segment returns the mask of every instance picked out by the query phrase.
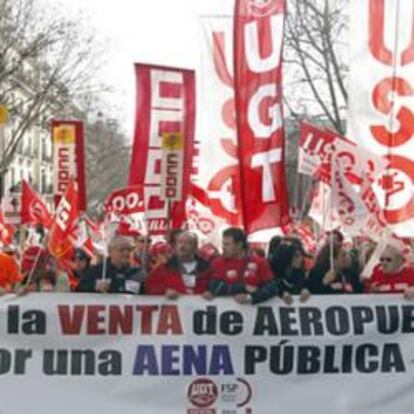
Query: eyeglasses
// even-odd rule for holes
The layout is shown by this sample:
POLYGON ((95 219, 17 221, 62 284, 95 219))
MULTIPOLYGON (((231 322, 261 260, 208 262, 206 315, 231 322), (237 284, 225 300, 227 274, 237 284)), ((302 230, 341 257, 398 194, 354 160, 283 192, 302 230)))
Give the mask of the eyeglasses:
POLYGON ((389 263, 393 261, 393 259, 388 257, 382 257, 379 259, 381 263, 385 262, 389 263))

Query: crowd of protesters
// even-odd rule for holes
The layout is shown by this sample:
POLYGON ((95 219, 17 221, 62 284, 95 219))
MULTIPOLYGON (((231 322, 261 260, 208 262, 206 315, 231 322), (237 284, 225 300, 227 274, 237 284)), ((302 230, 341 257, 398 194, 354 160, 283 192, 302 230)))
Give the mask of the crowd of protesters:
POLYGON ((173 300, 183 295, 199 295, 209 301, 215 297, 232 296, 239 304, 256 304, 277 296, 289 305, 296 299, 304 303, 311 295, 330 294, 385 293, 402 293, 406 299, 414 299, 414 268, 408 255, 392 244, 385 246, 368 276, 362 277, 364 267, 376 248, 374 243, 366 241, 348 245, 339 231, 330 233, 315 255, 307 252, 300 238, 276 236, 269 243, 267 256, 262 248, 249 246, 246 234, 240 228, 230 227, 222 233, 222 253, 210 243, 200 246, 197 234, 187 231, 173 231, 166 240, 153 242, 149 236, 138 234, 131 236, 116 233, 109 241, 106 254, 90 254, 81 248, 75 249, 69 258, 57 261, 45 248, 45 235, 40 243, 24 250, 20 258, 16 249, 9 246, 0 251, 0 292, 24 294, 31 292, 83 292, 161 295, 173 300))

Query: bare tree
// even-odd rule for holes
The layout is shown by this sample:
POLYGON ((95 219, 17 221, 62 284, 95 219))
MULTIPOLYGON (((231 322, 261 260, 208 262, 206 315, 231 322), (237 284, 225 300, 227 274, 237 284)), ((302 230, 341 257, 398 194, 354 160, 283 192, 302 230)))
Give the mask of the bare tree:
POLYGON ((348 95, 346 84, 348 70, 346 37, 348 33, 348 21, 345 13, 349 0, 288 0, 288 15, 286 20, 284 65, 285 69, 285 101, 293 117, 306 117, 319 120, 340 133, 344 134, 344 113, 346 109, 348 95))
POLYGON ((345 113, 347 106, 347 80, 348 70, 347 53, 348 17, 346 13, 350 0, 288 0, 288 12, 285 28, 284 63, 284 102, 288 109, 288 119, 286 127, 287 146, 286 151, 286 173, 291 203, 298 211, 305 212, 310 200, 309 196, 312 189, 312 182, 310 178, 297 173, 297 165, 299 138, 299 121, 305 120, 334 130, 341 134, 345 134, 345 113))
POLYGON ((88 198, 90 207, 99 210, 108 194, 115 189, 125 187, 127 184, 129 169, 129 161, 131 153, 131 148, 126 145, 126 139, 119 127, 115 119, 106 119, 102 113, 99 113, 96 122, 88 125, 86 129, 87 155, 88 198))
POLYGON ((47 123, 52 116, 77 116, 81 111, 79 104, 81 95, 89 93, 96 72, 102 64, 102 49, 78 19, 72 20, 52 9, 43 10, 38 8, 34 0, 0 0, 0 99, 9 109, 16 122, 11 138, 0 157, 0 176, 6 172, 26 131, 34 125, 42 125, 47 128, 47 123), (16 97, 16 91, 20 91, 18 99, 16 97))

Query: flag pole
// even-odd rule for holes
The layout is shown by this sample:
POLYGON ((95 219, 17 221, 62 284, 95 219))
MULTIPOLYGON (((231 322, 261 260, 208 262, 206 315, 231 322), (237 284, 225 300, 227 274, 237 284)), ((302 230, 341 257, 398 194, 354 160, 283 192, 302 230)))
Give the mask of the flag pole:
MULTIPOLYGON (((332 227, 330 234, 330 267, 333 272, 334 269, 334 240, 333 229, 332 227)), ((335 162, 336 162, 334 154, 332 154, 331 165, 331 191, 334 192, 335 180, 335 176, 336 172, 335 167, 336 167, 335 162)), ((333 204, 331 199, 330 208, 330 212, 332 218, 333 215, 333 204)))
POLYGON ((107 231, 106 232, 107 222, 107 215, 105 214, 104 218, 103 231, 102 229, 103 241, 103 257, 102 276, 102 280, 106 281, 107 275, 107 270, 108 250, 107 231))

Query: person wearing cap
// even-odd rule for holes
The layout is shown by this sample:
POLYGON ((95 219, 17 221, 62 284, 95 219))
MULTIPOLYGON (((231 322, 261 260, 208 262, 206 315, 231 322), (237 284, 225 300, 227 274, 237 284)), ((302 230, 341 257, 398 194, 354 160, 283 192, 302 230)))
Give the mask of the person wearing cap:
POLYGON ((78 291, 81 292, 114 293, 124 293, 137 294, 141 293, 143 288, 144 274, 141 269, 130 265, 131 255, 133 248, 132 242, 128 237, 117 235, 110 240, 108 247, 109 257, 99 264, 95 266, 90 267, 86 273, 84 278, 79 282, 78 291))
POLYGON ((205 299, 210 300, 216 296, 233 296, 238 303, 243 304, 254 303, 259 303, 280 294, 280 283, 273 275, 268 263, 266 259, 256 256, 250 255, 248 252, 247 236, 242 229, 235 227, 230 227, 223 232, 222 243, 223 255, 213 260, 212 265, 212 279, 209 284, 208 291, 203 295, 205 299))
POLYGON ((165 295, 170 299, 176 299, 181 295, 196 294, 201 294, 206 291, 211 275, 211 268, 208 262, 202 258, 197 254, 198 246, 198 239, 196 234, 185 231, 180 233, 177 237, 175 248, 175 253, 168 259, 166 263, 160 265, 152 271, 146 282, 145 293, 152 295, 165 295))
POLYGON ((366 281, 365 290, 366 293, 402 293, 406 299, 414 299, 414 268, 410 266, 406 266, 404 262, 404 258, 400 250, 393 246, 388 245, 382 253, 380 257, 380 265, 375 268, 370 278, 366 281))

